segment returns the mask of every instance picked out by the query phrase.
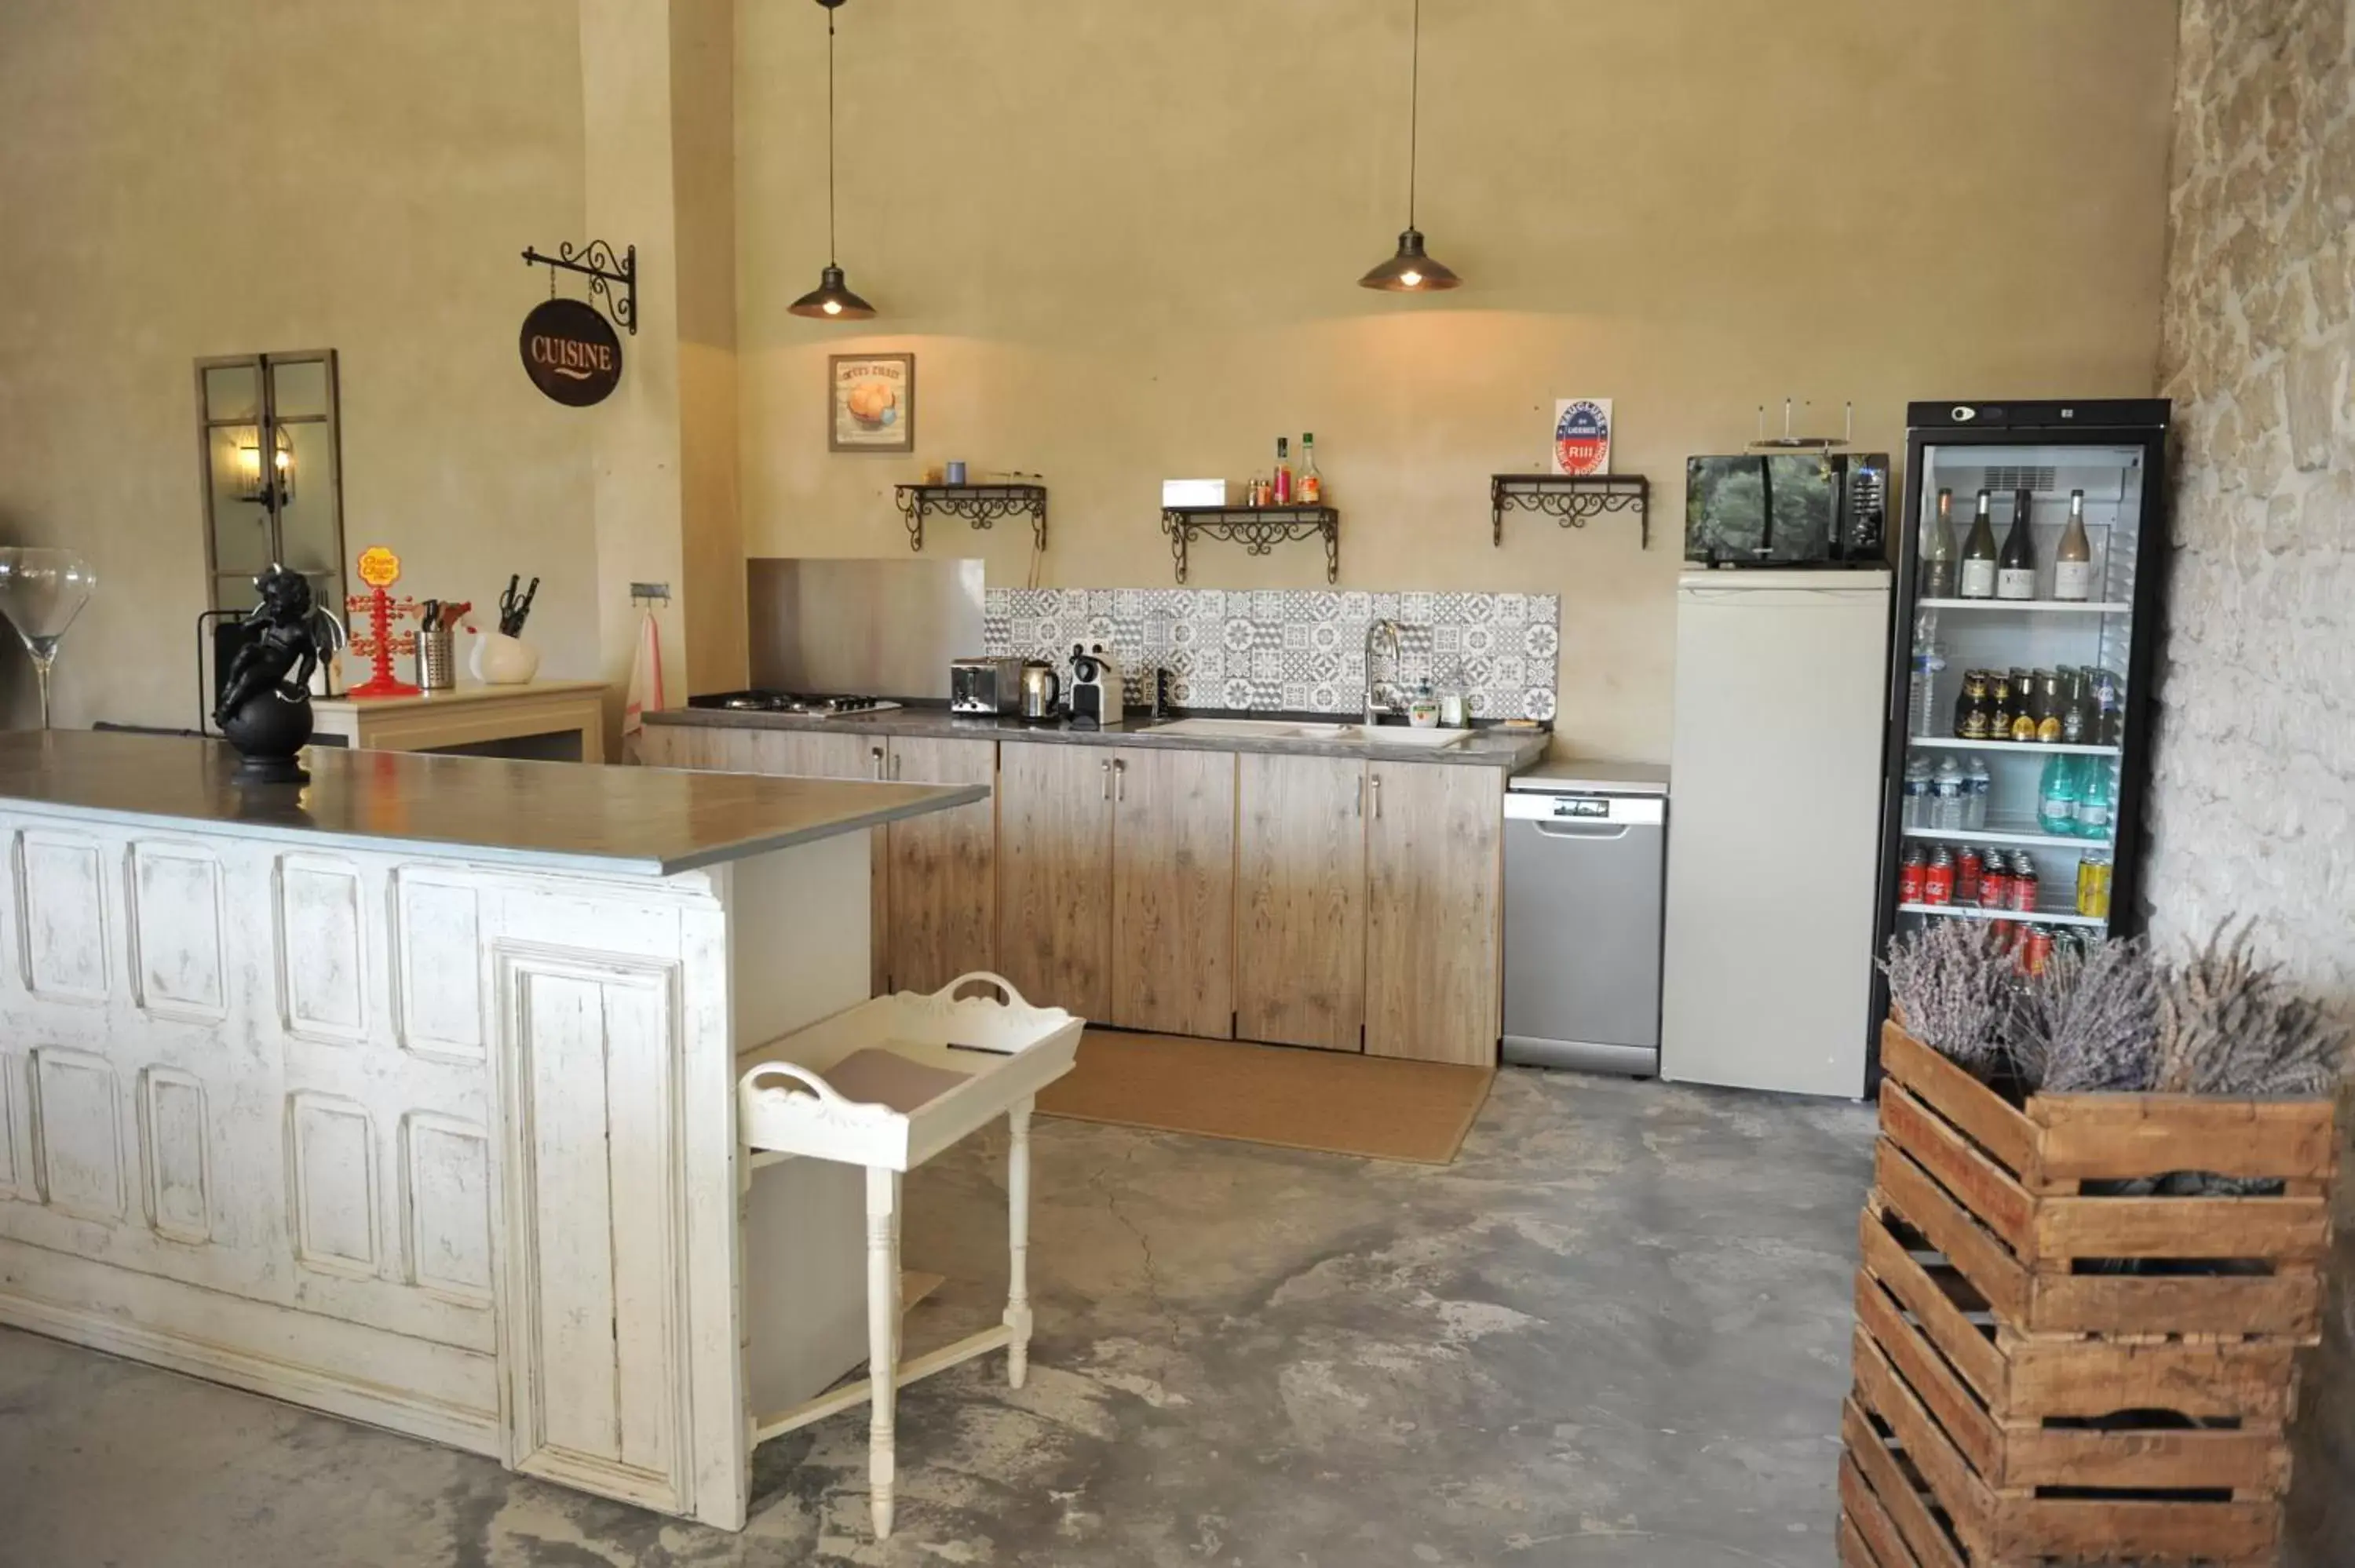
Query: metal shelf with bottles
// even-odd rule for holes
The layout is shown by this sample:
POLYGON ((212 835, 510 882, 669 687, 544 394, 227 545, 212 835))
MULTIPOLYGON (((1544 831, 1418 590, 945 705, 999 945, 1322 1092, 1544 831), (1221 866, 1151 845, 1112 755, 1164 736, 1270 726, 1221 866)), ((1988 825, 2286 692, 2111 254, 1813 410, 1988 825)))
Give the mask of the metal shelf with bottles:
POLYGON ((1913 404, 1884 752, 1884 831, 1878 942, 1932 919, 1974 916, 2051 933, 2122 934, 2140 927, 2137 844, 2146 777, 2148 692, 2160 577, 2161 514, 2167 403, 2142 400, 2073 404, 1913 404))

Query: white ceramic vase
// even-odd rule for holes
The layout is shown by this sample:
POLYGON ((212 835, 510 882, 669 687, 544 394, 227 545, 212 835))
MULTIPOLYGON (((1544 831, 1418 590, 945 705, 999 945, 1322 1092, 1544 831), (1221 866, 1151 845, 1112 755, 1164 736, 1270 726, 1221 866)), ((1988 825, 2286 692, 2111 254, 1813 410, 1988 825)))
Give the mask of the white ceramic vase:
POLYGON ((476 679, 487 684, 521 684, 532 681, 539 662, 539 652, 527 641, 495 631, 478 637, 470 656, 470 669, 476 679))

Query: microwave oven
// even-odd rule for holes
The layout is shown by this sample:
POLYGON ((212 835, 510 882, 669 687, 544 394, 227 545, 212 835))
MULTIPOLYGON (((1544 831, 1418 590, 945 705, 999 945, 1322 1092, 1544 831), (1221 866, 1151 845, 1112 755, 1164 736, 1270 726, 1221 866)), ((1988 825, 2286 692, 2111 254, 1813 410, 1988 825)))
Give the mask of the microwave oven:
POLYGON ((1719 567, 1886 567, 1890 459, 1886 453, 1752 452, 1688 458, 1685 558, 1692 564, 1719 567))

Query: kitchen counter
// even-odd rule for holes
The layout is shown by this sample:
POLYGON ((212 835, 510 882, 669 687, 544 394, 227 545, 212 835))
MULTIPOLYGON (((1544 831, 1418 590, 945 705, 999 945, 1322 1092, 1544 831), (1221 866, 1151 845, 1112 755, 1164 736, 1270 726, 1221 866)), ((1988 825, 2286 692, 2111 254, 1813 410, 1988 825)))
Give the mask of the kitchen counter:
POLYGON ((304 755, 312 781, 301 789, 241 788, 233 781, 237 755, 225 743, 112 732, 23 731, 0 734, 0 800, 130 823, 195 824, 243 834, 455 853, 475 861, 516 862, 616 874, 663 876, 986 799, 987 789, 761 777, 313 747, 304 755))
MULTIPOLYGON (((1459 745, 1441 748, 1286 736, 1178 735, 1155 732, 1152 719, 1133 719, 1105 728, 1081 728, 1063 724, 1032 724, 1012 717, 975 717, 952 715, 943 707, 913 705, 886 712, 837 718, 708 708, 679 708, 645 715, 646 724, 733 728, 832 732, 926 738, 963 738, 1009 742, 1328 757, 1518 770, 1543 757, 1551 738, 1550 731, 1483 727, 1459 745)), ((1305 723, 1347 722, 1322 715, 1301 720, 1305 723)))
POLYGON ((0 833, 12 866, 0 895, 11 960, 0 1018, 0 1322, 474 1452, 551 1482, 732 1530, 746 1521, 755 1418, 817 1395, 866 1357, 862 1173, 817 1160, 742 1169, 734 1121, 739 1055, 868 999, 873 836, 990 804, 988 789, 693 772, 313 747, 306 787, 237 788, 229 747, 194 737, 59 731, 0 735, 0 833))

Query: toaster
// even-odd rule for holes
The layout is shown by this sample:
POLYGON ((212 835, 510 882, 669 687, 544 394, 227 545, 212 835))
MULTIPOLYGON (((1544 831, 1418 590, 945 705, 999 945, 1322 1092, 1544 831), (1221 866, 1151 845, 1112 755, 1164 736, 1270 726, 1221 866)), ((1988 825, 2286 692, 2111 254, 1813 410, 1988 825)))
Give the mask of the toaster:
POLYGON ((952 660, 950 674, 950 709, 954 714, 990 715, 1019 714, 1021 702, 1022 672, 1025 661, 1018 657, 969 657, 952 660))
POLYGON ((1071 655, 1071 679, 1069 699, 1070 715, 1075 725, 1102 727, 1118 725, 1123 718, 1123 692, 1121 675, 1115 659, 1099 644, 1091 649, 1075 644, 1071 655))

